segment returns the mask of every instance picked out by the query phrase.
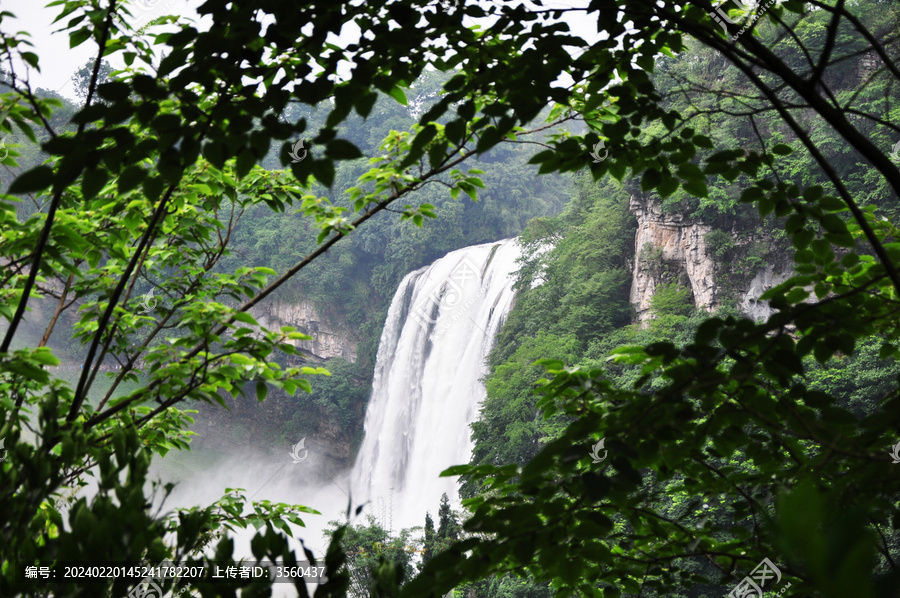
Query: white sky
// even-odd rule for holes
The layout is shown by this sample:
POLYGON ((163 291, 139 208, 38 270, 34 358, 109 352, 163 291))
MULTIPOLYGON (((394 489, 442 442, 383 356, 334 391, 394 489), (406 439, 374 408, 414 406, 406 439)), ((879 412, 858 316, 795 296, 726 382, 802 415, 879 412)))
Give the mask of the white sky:
MULTIPOLYGON (((8 23, 4 19, 3 32, 26 31, 30 33, 34 51, 40 58, 40 72, 30 69, 31 86, 51 89, 71 99, 76 99, 71 79, 75 71, 96 55, 97 46, 91 39, 75 48, 69 48, 69 41, 67 32, 57 32, 63 27, 70 16, 55 24, 52 23, 63 7, 58 6, 47 8, 44 0, 0 0, 0 9, 11 12, 18 18, 8 23)), ((167 14, 178 14, 197 19, 198 15, 191 7, 199 6, 202 2, 195 0, 136 0, 130 3, 130 9, 135 17, 135 25, 141 25, 159 16, 167 14)), ((125 66, 111 59, 110 64, 115 68, 125 66)), ((22 64, 16 64, 18 74, 22 64)))
MULTIPOLYGON (((67 21, 69 17, 53 26, 52 21, 60 11, 60 7, 45 8, 43 0, 0 0, 0 9, 16 14, 17 20, 4 21, 3 28, 4 32, 23 31, 30 32, 34 51, 40 58, 40 72, 30 69, 29 75, 33 87, 41 87, 53 90, 71 99, 76 98, 71 78, 74 72, 95 56, 96 45, 91 39, 74 49, 69 49, 68 34, 57 32, 67 21)), ((195 10, 204 0, 133 0, 130 5, 138 27, 159 16, 170 14, 181 15, 195 20, 199 18, 195 10)), ((573 33, 590 41, 596 40, 598 36, 596 20, 585 17, 583 12, 563 15, 573 33)), ((329 40, 338 45, 348 44, 359 33, 348 31, 346 26, 340 38, 329 40)), ((586 3, 555 1, 544 2, 544 8, 563 8, 586 3)), ((125 65, 114 57, 109 61, 114 68, 120 68, 125 65)), ((21 74, 25 67, 17 63, 17 74, 21 74)), ((564 77, 559 83, 568 84, 564 77)), ((466 19, 470 25, 475 22, 470 19, 466 19)))

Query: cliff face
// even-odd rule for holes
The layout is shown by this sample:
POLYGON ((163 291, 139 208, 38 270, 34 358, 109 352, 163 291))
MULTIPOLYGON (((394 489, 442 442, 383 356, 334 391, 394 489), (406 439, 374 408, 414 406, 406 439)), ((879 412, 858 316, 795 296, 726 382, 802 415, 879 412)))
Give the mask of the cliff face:
POLYGON ((767 302, 758 300, 763 292, 787 280, 792 274, 790 268, 784 267, 778 268, 773 265, 766 265, 754 276, 747 291, 741 296, 738 307, 743 314, 754 320, 766 320, 774 311, 767 302))
POLYGON ((758 300, 762 293, 787 279, 793 273, 789 262, 782 259, 775 263, 763 263, 759 259, 749 272, 735 266, 753 245, 772 248, 772 240, 751 235, 738 236, 735 231, 731 231, 734 250, 721 253, 722 257, 716 257, 707 236, 715 229, 711 226, 676 212, 664 212, 659 203, 642 197, 632 196, 630 208, 637 218, 638 226, 635 238, 635 254, 630 299, 635 308, 638 322, 644 327, 652 317, 651 301, 659 285, 675 282, 691 290, 694 306, 699 309, 714 310, 727 301, 733 300, 744 315, 756 320, 767 318, 773 311, 766 302, 758 300))
POLYGON ((312 359, 320 361, 336 357, 341 357, 352 362, 356 360, 357 352, 357 345, 350 337, 349 331, 338 325, 331 324, 317 313, 311 303, 304 301, 292 303, 274 301, 270 303, 265 302, 251 313, 264 328, 277 329, 282 326, 294 326, 297 330, 313 337, 311 341, 300 341, 293 343, 312 359))
MULTIPOLYGON (((354 445, 331 414, 313 402, 304 402, 302 409, 298 407, 306 393, 299 391, 293 397, 281 392, 270 392, 265 402, 256 401, 252 384, 244 390, 248 398, 226 399, 229 411, 215 405, 202 404, 195 406, 199 411, 192 428, 198 435, 194 440, 194 446, 226 452, 239 452, 249 445, 274 452, 280 457, 284 457, 295 443, 304 438, 311 458, 315 458, 319 467, 329 471, 348 467, 352 464, 354 445)), ((357 359, 357 345, 345 324, 332 322, 321 316, 309 302, 293 303, 270 301, 252 310, 252 314, 263 327, 276 330, 282 326, 291 326, 314 338, 309 341, 298 341, 294 345, 301 349, 305 360, 320 363, 328 369, 327 359, 340 357, 352 362, 357 359)), ((361 418, 363 405, 353 405, 354 417, 361 418)), ((300 365, 300 359, 291 358, 289 365, 300 365)), ((315 389, 317 381, 315 377, 310 377, 315 389)))
MULTIPOLYGON (((297 405, 298 396, 292 397, 272 391, 263 403, 256 400, 252 386, 248 385, 245 391, 248 397, 234 399, 226 397, 227 410, 219 406, 199 403, 189 407, 199 410, 191 429, 196 434, 191 442, 193 447, 231 454, 238 454, 250 447, 282 456, 287 455, 293 445, 305 438, 305 447, 320 467, 327 471, 335 471, 352 466, 355 450, 354 439, 348 438, 331 414, 314 404, 307 404, 299 413, 297 405), (298 415, 308 425, 296 426, 298 415)), ((354 417, 362 418, 364 405, 353 405, 354 417)))
POLYGON ((635 238, 635 256, 630 301, 636 307, 638 321, 644 325, 651 317, 650 302, 659 284, 678 282, 691 289, 695 306, 699 308, 712 309, 716 306, 717 292, 715 275, 716 267, 704 238, 713 228, 677 213, 665 213, 657 202, 633 196, 629 207, 637 218, 638 226, 635 238))

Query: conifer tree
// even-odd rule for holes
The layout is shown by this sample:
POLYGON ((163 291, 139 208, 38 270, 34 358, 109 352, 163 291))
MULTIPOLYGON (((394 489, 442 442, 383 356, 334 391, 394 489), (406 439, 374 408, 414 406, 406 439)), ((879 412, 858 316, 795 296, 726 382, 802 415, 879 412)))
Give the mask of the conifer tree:
POLYGON ((458 540, 460 527, 456 514, 451 511, 448 495, 444 493, 441 498, 441 503, 439 509, 439 524, 437 534, 439 541, 458 540))
POLYGON ((435 537, 434 523, 430 513, 426 512, 424 535, 424 549, 422 561, 423 566, 429 562, 433 556, 435 537))

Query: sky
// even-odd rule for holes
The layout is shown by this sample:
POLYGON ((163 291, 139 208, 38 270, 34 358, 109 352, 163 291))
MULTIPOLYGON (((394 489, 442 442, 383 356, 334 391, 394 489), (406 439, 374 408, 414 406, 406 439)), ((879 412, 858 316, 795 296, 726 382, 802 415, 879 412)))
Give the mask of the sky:
MULTIPOLYGON (((96 54, 96 45, 90 40, 73 49, 69 48, 68 34, 58 32, 69 18, 53 25, 54 20, 61 10, 59 6, 48 8, 44 5, 50 0, 0 0, 0 9, 13 13, 17 18, 9 21, 4 19, 2 26, 3 32, 26 31, 30 33, 34 51, 40 58, 40 72, 29 68, 29 76, 33 88, 41 87, 55 91, 71 99, 77 99, 71 79, 74 73, 96 54)), ((132 0, 129 4, 134 15, 134 25, 141 26, 160 16, 173 14, 199 21, 196 9, 204 0, 132 0)), ((573 32, 589 40, 597 38, 596 21, 585 19, 583 13, 567 14, 565 18, 573 32)), ((330 41, 339 45, 349 44, 359 32, 352 27, 346 27, 341 36, 330 41)), ((565 8, 578 3, 553 0, 544 2, 544 7, 565 8)), ((125 64, 113 57, 110 61, 113 68, 121 68, 125 64)), ((25 69, 19 62, 16 66, 18 75, 25 69)), ((205 28, 204 21, 200 19, 201 29, 205 28)), ((469 25, 474 24, 473 19, 467 19, 469 25)))
MULTIPOLYGON (((0 0, 0 8, 14 14, 17 18, 9 24, 4 20, 2 27, 4 32, 17 31, 26 31, 30 33, 34 51, 40 58, 40 72, 31 70, 29 74, 33 88, 41 87, 53 90, 71 99, 76 98, 71 78, 74 72, 95 56, 98 47, 90 40, 73 49, 69 48, 68 33, 58 32, 69 18, 54 24, 54 20, 61 10, 59 6, 47 8, 48 0, 0 0)), ((135 25, 140 26, 166 14, 176 14, 195 19, 200 18, 194 9, 203 2, 197 0, 135 0, 130 3, 135 25)), ((123 63, 116 64, 112 59, 112 67, 123 67, 123 63)))

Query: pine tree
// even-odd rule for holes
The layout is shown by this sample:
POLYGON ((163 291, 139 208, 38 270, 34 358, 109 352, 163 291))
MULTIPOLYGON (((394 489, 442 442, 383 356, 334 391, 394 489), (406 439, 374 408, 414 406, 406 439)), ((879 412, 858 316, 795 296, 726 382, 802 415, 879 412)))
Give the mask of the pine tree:
POLYGON ((460 528, 456 514, 451 511, 448 497, 445 492, 441 498, 441 503, 439 509, 439 525, 437 533, 438 539, 449 544, 448 540, 457 540, 459 537, 459 532, 460 528))
POLYGON ((440 539, 446 539, 450 522, 450 518, 451 514, 448 496, 445 492, 441 498, 441 503, 439 509, 439 524, 437 534, 440 539))
POLYGON ((426 512, 425 526, 424 531, 425 535, 424 540, 424 549, 422 561, 423 566, 429 562, 433 556, 434 551, 435 533, 433 520, 428 512, 426 512))

